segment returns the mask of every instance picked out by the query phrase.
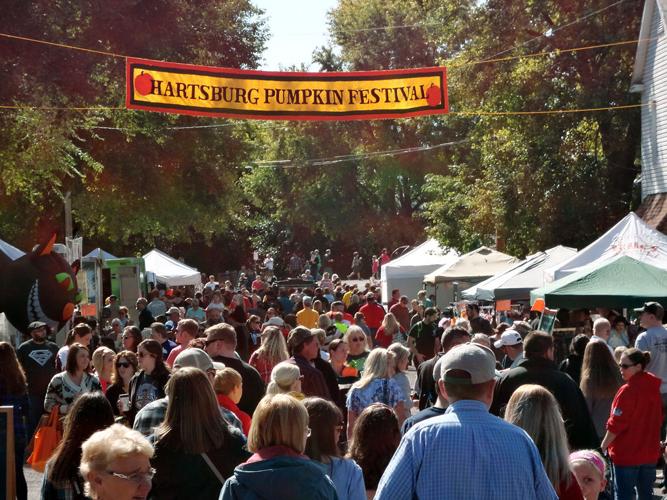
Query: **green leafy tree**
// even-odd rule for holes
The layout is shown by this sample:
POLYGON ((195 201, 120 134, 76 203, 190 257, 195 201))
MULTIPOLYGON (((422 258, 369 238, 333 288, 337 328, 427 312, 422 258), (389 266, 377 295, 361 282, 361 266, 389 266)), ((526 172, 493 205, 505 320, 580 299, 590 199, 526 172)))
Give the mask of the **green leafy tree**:
MULTIPOLYGON (((0 207, 9 207, 18 196, 27 213, 27 224, 12 233, 26 233, 26 244, 34 240, 29 227, 62 227, 59 214, 63 193, 72 191, 75 228, 90 242, 109 244, 133 254, 157 243, 168 250, 178 243, 200 242, 211 244, 226 234, 240 199, 234 185, 245 161, 253 152, 255 125, 154 113, 106 110, 97 111, 23 110, 1 112, 0 119, 0 158, 3 174, 0 180, 0 207), (223 125, 219 128, 201 129, 178 128, 198 125, 223 125)), ((260 11, 248 1, 204 2, 200 0, 175 0, 147 4, 128 0, 113 2, 55 2, 40 0, 33 2, 10 1, 0 21, 0 31, 125 55, 206 65, 256 68, 267 36, 260 11)), ((2 103, 55 108, 85 106, 124 107, 124 59, 12 40, 0 40, 0 66, 6 76, 1 93, 2 103)), ((11 215, 0 208, 0 228, 13 226, 11 215)))

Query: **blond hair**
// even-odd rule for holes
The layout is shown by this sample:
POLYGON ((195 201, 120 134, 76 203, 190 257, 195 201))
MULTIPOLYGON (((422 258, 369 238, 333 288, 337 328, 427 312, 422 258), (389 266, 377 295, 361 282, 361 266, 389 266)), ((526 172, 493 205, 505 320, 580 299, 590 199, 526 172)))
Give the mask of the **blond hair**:
POLYGON ((382 323, 382 327, 384 327, 385 335, 394 335, 400 331, 400 325, 395 317, 393 313, 387 313, 384 317, 382 323))
POLYGON ((362 328, 357 325, 351 325, 347 330, 345 334, 344 335, 343 339, 346 343, 350 344, 350 340, 349 339, 355 335, 360 335, 366 338, 366 335, 362 328))
POLYGON ((401 344, 402 343, 397 342, 390 345, 387 350, 394 355, 396 368, 398 372, 398 367, 401 362, 409 358, 410 350, 401 344))
POLYGON ((563 481, 570 482, 569 455, 567 444, 567 436, 559 406, 553 395, 547 390, 541 386, 533 384, 527 384, 518 388, 510 398, 505 411, 505 420, 524 429, 538 448, 547 476, 556 491, 563 481))
POLYGON ((115 352, 109 348, 104 346, 100 346, 93 352, 92 357, 92 363, 95 370, 98 375, 100 375, 103 369, 104 365, 104 359, 105 355, 110 354, 115 357, 115 352))
POLYGON ((261 334, 261 344, 257 351, 257 355, 266 360, 271 364, 275 365, 289 358, 286 342, 284 336, 279 328, 271 326, 264 328, 261 334))
POLYGON ((149 459, 153 457, 154 451, 149 441, 140 433, 120 424, 114 424, 107 428, 94 433, 81 446, 82 452, 80 466, 80 472, 85 482, 85 492, 87 496, 91 496, 91 490, 88 475, 92 472, 103 472, 107 470, 110 464, 116 460, 137 454, 145 455, 149 459))
POLYGON ((215 375, 213 387, 217 395, 218 394, 229 395, 234 389, 236 387, 242 384, 242 377, 239 372, 232 368, 226 367, 227 368, 217 370, 215 375))
POLYGON ((370 353, 365 362, 363 374, 360 380, 353 384, 353 387, 361 389, 367 386, 375 379, 380 379, 387 378, 389 369, 395 361, 393 352, 389 352, 387 349, 381 348, 376 348, 370 353))
POLYGON ((299 367, 293 363, 287 362, 281 362, 272 368, 271 376, 271 380, 268 385, 266 391, 267 395, 276 395, 290 392, 293 384, 301 375, 299 367))
POLYGON ((272 446, 286 446, 299 453, 304 453, 306 438, 306 431, 309 420, 308 413, 304 405, 295 398, 285 394, 266 395, 259 403, 254 412, 248 437, 247 446, 248 450, 253 453, 272 446))

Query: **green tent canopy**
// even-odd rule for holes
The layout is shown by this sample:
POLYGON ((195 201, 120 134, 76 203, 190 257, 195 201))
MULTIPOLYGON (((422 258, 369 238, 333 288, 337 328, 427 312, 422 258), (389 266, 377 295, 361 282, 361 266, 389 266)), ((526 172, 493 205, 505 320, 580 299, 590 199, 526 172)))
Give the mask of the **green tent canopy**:
POLYGON ((606 307, 611 308, 638 307, 647 301, 657 301, 667 306, 667 270, 650 265, 627 256, 621 256, 602 263, 594 268, 584 269, 574 273, 543 287, 531 291, 531 305, 538 298, 544 298, 547 307, 575 309, 580 308, 606 307))

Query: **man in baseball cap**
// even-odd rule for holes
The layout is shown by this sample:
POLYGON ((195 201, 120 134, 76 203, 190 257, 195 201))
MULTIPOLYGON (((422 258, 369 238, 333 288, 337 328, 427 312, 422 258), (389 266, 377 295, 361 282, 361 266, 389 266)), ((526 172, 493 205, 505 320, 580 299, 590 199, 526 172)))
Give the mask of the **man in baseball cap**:
MULTIPOLYGON (((224 368, 224 364, 214 362, 206 352, 198 348, 187 348, 178 354, 174 361, 173 368, 175 371, 186 367, 196 368, 204 372, 212 385, 214 381, 216 370, 224 368)), ((152 435, 154 428, 161 424, 165 418, 169 399, 165 396, 150 403, 145 406, 136 414, 133 425, 133 429, 138 431, 147 437, 152 435)), ((227 420, 229 424, 240 428, 240 422, 232 421, 227 420)), ((223 415, 226 419, 228 415, 223 415)))
POLYGON ((201 349, 195 348, 189 348, 182 351, 175 359, 173 367, 174 370, 185 367, 192 367, 200 369, 209 375, 209 379, 212 381, 215 376, 215 370, 224 369, 225 365, 220 362, 214 362, 208 354, 208 353, 201 349))
MULTIPOLYGON (((660 303, 652 301, 653 302, 647 302, 640 308, 634 310, 639 316, 640 326, 647 329, 636 338, 635 347, 643 351, 649 351, 651 358, 645 369, 662 380, 660 388, 663 404, 663 414, 667 419, 667 352, 665 352, 664 347, 667 343, 667 329, 663 326, 664 316, 664 308, 660 303)), ((663 430, 660 436, 664 439, 665 435, 663 430)))
POLYGON ((516 367, 521 360, 523 360, 523 342, 521 334, 517 330, 511 329, 506 329, 501 335, 500 340, 494 342, 494 347, 501 350, 506 354, 501 364, 503 369, 508 369, 516 367))
POLYGON ((488 412, 493 396, 495 381, 495 357, 492 351, 484 346, 470 343, 453 348, 443 356, 440 362, 442 374, 439 384, 450 405, 442 416, 430 419, 415 426, 404 435, 400 446, 392 458, 380 481, 375 498, 381 500, 400 498, 488 498, 500 495, 504 498, 558 499, 557 495, 546 475, 536 446, 523 430, 502 420, 488 412), (474 481, 474 477, 503 477, 501 491, 494 482, 474 481), (512 456, 511 460, 495 460, 489 458, 512 456))
POLYGON ((314 362, 319 355, 319 345, 316 333, 309 329, 302 326, 298 326, 290 331, 287 342, 288 349, 291 357, 288 361, 298 366, 302 377, 302 391, 306 396, 321 397, 328 400, 333 400, 325 379, 323 373, 315 367, 314 362))

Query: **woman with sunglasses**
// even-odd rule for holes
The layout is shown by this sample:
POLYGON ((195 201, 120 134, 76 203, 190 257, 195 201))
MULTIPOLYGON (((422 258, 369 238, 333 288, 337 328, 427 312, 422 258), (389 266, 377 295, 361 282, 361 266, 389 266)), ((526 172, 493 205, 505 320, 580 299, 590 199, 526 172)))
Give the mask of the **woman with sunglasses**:
POLYGON ((395 371, 395 359, 393 354, 382 348, 376 348, 370 354, 366 363, 366 369, 360 380, 353 384, 346 396, 347 418, 347 436, 349 440, 352 436, 354 427, 357 419, 364 409, 374 403, 383 403, 395 411, 399 419, 400 426, 407 417, 407 409, 405 408, 403 391, 393 378, 395 371))
POLYGON ((360 327, 356 325, 351 325, 348 329, 343 339, 349 347, 349 350, 347 358, 347 364, 356 369, 360 374, 363 372, 365 363, 370 353, 367 347, 367 340, 366 335, 360 327))
POLYGON ((276 364, 272 371, 270 381, 267 386, 266 395, 287 394, 298 400, 304 399, 301 385, 303 377, 298 366, 287 361, 276 364))
POLYGON ((636 488, 639 500, 651 499, 656 473, 655 465, 660 455, 660 433, 662 421, 662 402, 660 392, 661 380, 645 370, 651 358, 650 354, 631 347, 622 354, 619 365, 622 378, 626 382, 618 391, 613 401, 609 418, 607 422, 607 431, 601 446, 602 450, 608 449, 614 468, 615 478, 615 492, 617 500, 633 499, 636 488))
POLYGON ((145 406, 150 403, 165 396, 164 387, 170 376, 170 372, 167 366, 164 364, 161 345, 156 341, 152 339, 148 339, 141 342, 138 346, 137 353, 138 363, 140 371, 134 375, 130 382, 129 392, 130 398, 130 410, 124 414, 132 425, 137 412, 145 406))
POLYGON ((137 355, 133 352, 125 350, 120 352, 115 356, 112 374, 111 375, 111 384, 106 392, 107 398, 111 404, 115 415, 120 415, 118 407, 118 401, 120 394, 129 394, 130 381, 138 369, 138 362, 137 355))
POLYGON ((333 403, 322 398, 312 397, 304 400, 303 403, 308 412, 311 435, 307 438, 305 453, 309 457, 324 466, 327 474, 333 482, 340 499, 357 500, 366 500, 366 494, 362 470, 353 459, 342 458, 338 444, 340 440, 341 434, 344 429, 343 416, 339 408, 333 403))

